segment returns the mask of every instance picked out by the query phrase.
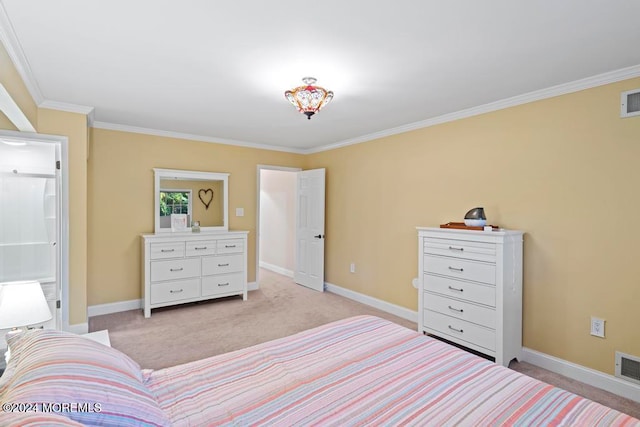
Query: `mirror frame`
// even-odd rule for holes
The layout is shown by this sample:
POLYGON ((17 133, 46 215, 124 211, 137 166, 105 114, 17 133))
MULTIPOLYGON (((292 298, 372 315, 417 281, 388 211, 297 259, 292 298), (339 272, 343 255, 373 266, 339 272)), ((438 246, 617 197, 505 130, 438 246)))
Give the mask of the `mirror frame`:
MULTIPOLYGON (((160 228, 160 201, 161 179, 175 179, 213 181, 223 181, 223 226, 200 226, 201 231, 228 231, 228 173, 223 173, 181 170, 153 168, 154 172, 154 196, 155 200, 154 213, 154 217, 155 233, 172 233, 171 228, 160 228)), ((187 228, 186 232, 191 232, 191 223, 187 228)))

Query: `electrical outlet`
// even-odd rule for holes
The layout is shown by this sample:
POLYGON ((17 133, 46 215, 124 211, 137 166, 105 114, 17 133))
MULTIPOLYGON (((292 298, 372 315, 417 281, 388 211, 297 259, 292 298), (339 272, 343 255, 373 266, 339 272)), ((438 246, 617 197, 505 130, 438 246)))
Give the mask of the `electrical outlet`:
POLYGON ((591 335, 604 338, 605 336, 605 320, 603 319, 597 318, 592 316, 591 319, 591 329, 590 333, 591 335))
POLYGON ((356 268, 355 263, 352 262, 350 265, 350 273, 354 273, 356 272, 356 268))

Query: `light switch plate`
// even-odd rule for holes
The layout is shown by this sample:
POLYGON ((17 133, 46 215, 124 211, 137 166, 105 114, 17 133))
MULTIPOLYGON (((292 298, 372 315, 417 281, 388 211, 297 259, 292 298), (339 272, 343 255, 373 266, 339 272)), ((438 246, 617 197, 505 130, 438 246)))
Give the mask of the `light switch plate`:
POLYGON ((243 217, 244 215, 244 208, 236 208, 236 217, 243 217))

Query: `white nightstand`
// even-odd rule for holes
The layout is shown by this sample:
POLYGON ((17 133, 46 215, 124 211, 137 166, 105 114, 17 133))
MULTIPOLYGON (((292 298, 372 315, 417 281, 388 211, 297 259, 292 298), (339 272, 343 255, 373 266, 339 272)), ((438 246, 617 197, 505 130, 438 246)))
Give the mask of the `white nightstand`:
POLYGON ((90 332, 92 333, 83 334, 82 336, 100 343, 102 344, 110 347, 110 341, 108 333, 108 330, 99 330, 101 331, 90 332))

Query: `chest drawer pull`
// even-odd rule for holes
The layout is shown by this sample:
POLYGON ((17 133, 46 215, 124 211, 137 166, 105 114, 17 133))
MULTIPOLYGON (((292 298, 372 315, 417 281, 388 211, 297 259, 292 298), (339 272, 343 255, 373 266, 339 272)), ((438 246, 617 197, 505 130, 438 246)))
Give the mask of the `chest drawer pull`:
POLYGON ((457 309, 449 305, 448 308, 453 311, 460 313, 462 313, 465 311, 462 309, 457 309))
POLYGON ((183 292, 183 289, 182 288, 178 290, 170 290, 170 293, 179 293, 183 292))
POLYGON ((230 282, 226 282, 228 283, 219 283, 218 286, 221 287, 225 286, 229 286, 230 282))
POLYGON ((449 329, 459 333, 463 333, 465 332, 461 329, 458 329, 453 327, 450 325, 448 325, 448 327, 449 329))
POLYGON ((171 268, 170 271, 173 272, 182 271, 185 269, 182 267, 180 268, 171 268))
POLYGON ((457 268, 449 266, 448 269, 452 271, 462 272, 465 270, 462 268, 457 268))
POLYGON ((235 245, 225 245, 225 248, 234 248, 237 246, 235 245))
POLYGON ((464 250, 465 249, 461 247, 457 247, 449 246, 449 250, 453 250, 463 252, 464 250))
POLYGON ((174 249, 161 249, 162 254, 163 253, 168 253, 173 252, 176 250, 174 249))
POLYGON ((226 264, 218 264, 218 267, 225 267, 231 265, 228 263, 224 263, 226 264))
POLYGON ((449 289, 455 291, 462 292, 465 290, 461 288, 456 288, 449 285, 448 288, 449 289))
POLYGON ((205 250, 208 248, 205 246, 203 247, 196 247, 193 249, 198 250, 205 250))

